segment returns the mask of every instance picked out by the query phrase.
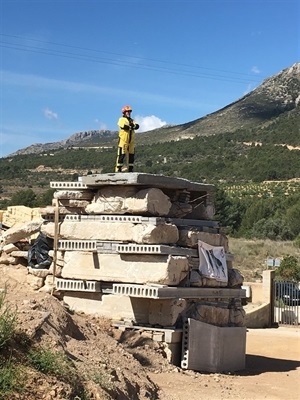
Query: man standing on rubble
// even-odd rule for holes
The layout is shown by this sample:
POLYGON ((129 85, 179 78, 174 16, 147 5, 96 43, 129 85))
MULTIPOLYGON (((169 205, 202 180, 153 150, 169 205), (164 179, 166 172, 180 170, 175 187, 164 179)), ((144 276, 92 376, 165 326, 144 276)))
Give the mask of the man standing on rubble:
POLYGON ((119 137, 117 157, 115 172, 122 172, 122 167, 126 156, 128 168, 128 172, 133 172, 134 161, 135 153, 135 130, 139 129, 139 126, 131 117, 132 108, 128 105, 127 105, 122 108, 122 117, 120 117, 118 121, 119 131, 119 137))

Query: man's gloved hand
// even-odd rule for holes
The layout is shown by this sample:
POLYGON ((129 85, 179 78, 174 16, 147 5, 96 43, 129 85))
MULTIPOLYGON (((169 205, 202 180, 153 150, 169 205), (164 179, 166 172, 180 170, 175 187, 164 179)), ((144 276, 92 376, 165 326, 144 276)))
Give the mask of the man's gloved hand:
POLYGON ((137 130, 139 129, 139 124, 136 123, 134 129, 137 130))
POLYGON ((128 151, 129 147, 128 144, 124 144, 123 147, 123 153, 129 152, 128 151))

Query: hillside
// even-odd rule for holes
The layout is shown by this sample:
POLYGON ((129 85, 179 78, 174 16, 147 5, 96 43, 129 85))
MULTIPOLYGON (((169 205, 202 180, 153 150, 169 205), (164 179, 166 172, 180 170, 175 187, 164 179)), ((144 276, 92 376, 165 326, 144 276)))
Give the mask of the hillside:
MULTIPOLYGON (((289 120, 291 112, 296 114, 296 118, 295 122, 299 127, 300 121, 299 111, 300 91, 300 63, 296 63, 290 67, 267 79, 257 88, 238 100, 219 110, 204 117, 179 125, 165 127, 139 134, 137 139, 140 144, 150 144, 174 140, 180 140, 190 138, 197 136, 209 136, 235 132, 242 129, 251 131, 265 129, 270 123, 274 125, 278 121, 284 121, 287 117, 289 120)), ((102 146, 106 144, 115 145, 116 143, 117 132, 113 131, 99 131, 95 130, 76 133, 68 138, 59 142, 42 144, 34 144, 24 149, 21 149, 9 156, 46 152, 51 150, 68 148, 74 146, 93 146, 97 145, 102 146)))
POLYGON ((265 80, 259 87, 235 102, 205 117, 177 126, 160 129, 144 134, 141 142, 149 142, 153 140, 151 137, 153 132, 156 141, 175 140, 187 138, 192 138, 196 136, 206 136, 220 134, 228 132, 234 132, 241 129, 245 130, 263 128, 270 123, 288 112, 297 108, 300 100, 300 62, 292 66, 265 80))

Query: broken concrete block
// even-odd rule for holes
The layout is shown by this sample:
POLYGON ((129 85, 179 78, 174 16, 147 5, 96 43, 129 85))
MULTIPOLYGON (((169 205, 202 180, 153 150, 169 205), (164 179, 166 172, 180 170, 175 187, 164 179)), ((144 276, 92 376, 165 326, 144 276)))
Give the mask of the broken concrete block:
POLYGON ((19 249, 18 247, 11 243, 10 244, 4 245, 2 250, 7 254, 9 254, 13 252, 14 251, 18 251, 19 249))
POLYGON ((0 237, 0 241, 1 247, 2 247, 7 244, 11 243, 15 243, 25 238, 30 236, 35 233, 39 231, 44 221, 40 218, 41 219, 34 220, 19 226, 14 227, 7 229, 9 230, 4 231, 0 237))
POLYGON ((78 200, 92 200, 94 196, 94 192, 88 189, 80 189, 76 190, 59 190, 55 192, 54 191, 53 197, 54 199, 58 199, 63 200, 61 199, 78 200))
POLYGON ((4 226, 11 227, 16 227, 40 218, 40 209, 38 208, 32 208, 25 206, 21 205, 23 206, 9 206, 6 208, 8 209, 3 212, 2 218, 2 222, 4 226))
POLYGON ((30 274, 27 277, 27 284, 28 284, 35 290, 39 290, 44 284, 44 278, 30 274))
POLYGON ((179 236, 178 245, 185 247, 198 248, 198 239, 212 246, 223 246, 226 253, 229 251, 228 238, 223 234, 203 232, 198 230, 196 228, 184 229, 179 229, 179 236))
POLYGON ((188 318, 192 318, 195 320, 207 323, 216 326, 220 326, 220 327, 229 325, 230 315, 230 310, 224 307, 216 306, 205 304, 198 302, 199 303, 194 303, 192 307, 187 311, 186 316, 188 318))
POLYGON ((151 283, 175 286, 179 284, 186 276, 189 270, 189 266, 187 257, 178 256, 162 255, 121 254, 99 254, 90 252, 78 251, 66 251, 64 257, 64 266, 62 270, 61 277, 68 279, 78 279, 93 280, 111 282, 136 283, 142 284, 151 283))
POLYGON ((149 313, 149 323, 152 325, 158 325, 163 327, 170 326, 174 326, 179 317, 179 315, 183 313, 187 305, 186 299, 164 299, 162 300, 153 300, 150 302, 149 313))
MULTIPOLYGON (((90 202, 86 200, 66 199, 59 199, 58 202, 59 207, 72 208, 79 208, 84 209, 88 204, 89 206, 90 202)), ((54 202, 58 200, 53 200, 52 205, 55 206, 55 204, 54 202)))
POLYGON ((230 269, 228 269, 228 287, 232 287, 239 286, 239 287, 243 284, 244 278, 242 274, 241 274, 239 270, 232 268, 230 269))

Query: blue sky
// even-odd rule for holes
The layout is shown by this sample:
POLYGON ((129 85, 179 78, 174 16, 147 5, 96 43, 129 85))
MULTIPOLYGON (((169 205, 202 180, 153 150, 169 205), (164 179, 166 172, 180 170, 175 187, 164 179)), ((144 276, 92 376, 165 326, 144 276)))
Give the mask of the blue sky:
POLYGON ((142 132, 167 124, 179 124, 191 121, 218 110, 236 100, 257 87, 262 81, 299 61, 299 34, 300 18, 299 0, 203 0, 0 0, 0 157, 4 157, 17 150, 35 143, 47 143, 62 140, 77 132, 96 129, 117 130, 117 122, 122 106, 128 104, 133 107, 133 116, 141 125, 142 132))

